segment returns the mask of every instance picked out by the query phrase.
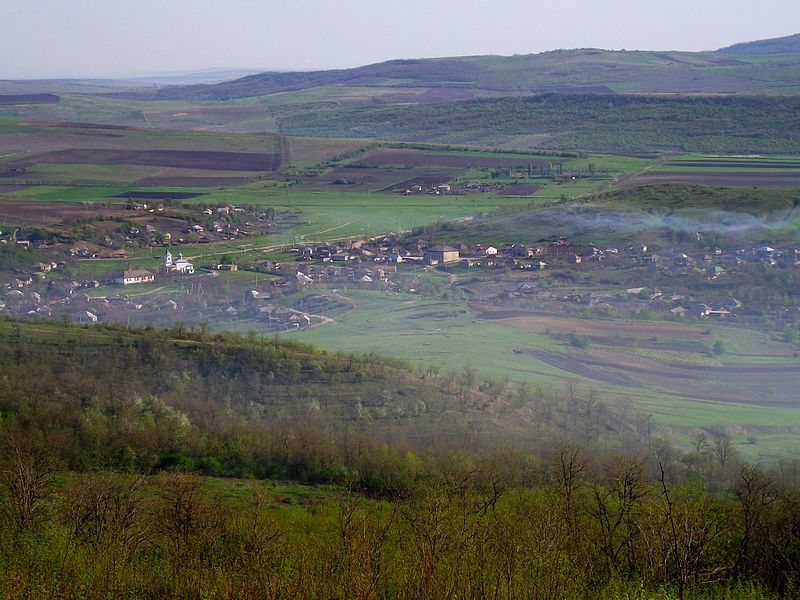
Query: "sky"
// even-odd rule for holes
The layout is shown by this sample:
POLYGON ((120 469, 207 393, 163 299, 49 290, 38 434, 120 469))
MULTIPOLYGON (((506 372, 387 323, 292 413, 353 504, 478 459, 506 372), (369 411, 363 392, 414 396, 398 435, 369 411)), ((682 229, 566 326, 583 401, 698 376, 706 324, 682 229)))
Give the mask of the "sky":
POLYGON ((527 54, 556 49, 595 47, 610 49, 709 50, 740 42, 800 33, 800 0, 675 0, 655 2, 648 0, 559 0, 553 3, 525 0, 159 0, 3 0, 0 27, 0 78, 87 77, 127 77, 222 68, 255 68, 267 70, 306 70, 353 67, 390 59, 487 54, 527 54))

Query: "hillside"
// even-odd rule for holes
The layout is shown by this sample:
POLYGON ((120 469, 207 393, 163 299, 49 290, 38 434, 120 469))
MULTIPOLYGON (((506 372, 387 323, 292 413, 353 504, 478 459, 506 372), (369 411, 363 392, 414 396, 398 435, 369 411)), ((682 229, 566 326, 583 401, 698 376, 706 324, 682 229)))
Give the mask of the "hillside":
POLYGON ((793 94, 800 91, 800 49, 796 36, 741 44, 710 52, 613 51, 598 49, 559 50, 530 55, 457 57, 447 58, 396 60, 349 69, 306 72, 267 72, 213 85, 175 86, 160 89, 154 96, 160 100, 229 100, 327 86, 352 86, 466 88, 476 93, 511 94, 554 91, 571 92, 660 93, 750 93, 793 94))
MULTIPOLYGON (((212 335, 178 325, 169 330, 131 329, 121 325, 88 328, 64 323, 20 322, 0 320, 0 425, 22 432, 32 443, 49 448, 68 469, 104 468, 143 470, 182 465, 221 475, 289 476, 302 479, 330 480, 335 474, 310 474, 306 458, 289 464, 285 453, 270 445, 285 443, 288 432, 309 429, 333 434, 347 432, 378 436, 381 440, 428 446, 463 440, 467 429, 476 428, 501 440, 524 439, 534 427, 540 432, 565 433, 570 425, 561 408, 550 407, 547 419, 535 417, 542 403, 554 400, 497 382, 479 381, 473 368, 462 373, 441 373, 434 367, 413 368, 405 362, 368 355, 328 353, 303 344, 254 335, 243 337, 228 333, 212 335)), ((598 413, 608 431, 625 426, 625 421, 608 413, 598 413)))
POLYGON ((645 153, 679 151, 742 153, 800 153, 800 100, 794 97, 652 97, 592 94, 545 94, 533 97, 484 99, 450 103, 318 109, 301 113, 290 112, 278 118, 280 132, 291 135, 376 138, 386 140, 511 146, 573 151, 622 153, 645 153))
POLYGON ((800 52, 800 34, 793 35, 779 38, 740 43, 721 49, 717 52, 725 54, 757 55, 778 54, 787 54, 800 52))

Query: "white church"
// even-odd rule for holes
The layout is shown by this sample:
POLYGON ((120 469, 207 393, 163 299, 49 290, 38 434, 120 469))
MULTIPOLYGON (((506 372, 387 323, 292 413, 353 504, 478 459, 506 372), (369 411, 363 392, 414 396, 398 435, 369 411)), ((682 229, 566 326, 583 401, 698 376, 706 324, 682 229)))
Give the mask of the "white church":
POLYGON ((167 271, 174 271, 183 274, 194 274, 194 265, 186 259, 184 259, 182 253, 179 253, 177 260, 173 260, 173 256, 169 250, 166 251, 164 266, 167 271))

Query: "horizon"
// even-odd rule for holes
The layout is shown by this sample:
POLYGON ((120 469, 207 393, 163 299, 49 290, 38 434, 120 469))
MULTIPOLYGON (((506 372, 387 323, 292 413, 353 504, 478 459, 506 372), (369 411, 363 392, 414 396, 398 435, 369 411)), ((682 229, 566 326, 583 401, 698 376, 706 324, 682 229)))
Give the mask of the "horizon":
POLYGON ((609 48, 593 46, 583 46, 555 48, 533 52, 508 54, 475 54, 424 56, 410 56, 390 58, 374 62, 359 63, 346 66, 329 68, 319 67, 300 68, 296 69, 285 67, 253 67, 231 66, 201 67, 184 70, 140 71, 117 75, 98 76, 90 75, 27 77, 5 78, 7 80, 30 81, 79 81, 83 80, 94 81, 117 81, 190 76, 194 75, 233 72, 269 73, 309 72, 355 69, 371 65, 394 61, 417 60, 432 60, 469 57, 492 57, 509 58, 517 56, 532 56, 555 52, 589 50, 612 52, 715 52, 733 45, 785 38, 800 35, 799 32, 775 37, 735 41, 722 47, 697 50, 689 50, 674 48, 609 48))
POLYGON ((67 79, 125 79, 183 75, 207 71, 231 70, 284 72, 346 69, 393 60, 474 56, 503 56, 528 55, 566 49, 590 49, 642 51, 711 51, 739 43, 790 36, 800 31, 800 8, 786 0, 767 0, 756 7, 743 3, 738 8, 716 0, 697 6, 688 0, 678 0, 668 7, 645 7, 631 0, 598 0, 590 6, 571 0, 557 7, 540 7, 534 15, 522 0, 508 0, 500 7, 483 0, 464 6, 453 0, 441 0, 430 6, 419 0, 409 0, 402 14, 385 7, 364 6, 357 0, 348 0, 334 8, 315 0, 308 0, 296 6, 262 6, 250 0, 241 0, 221 6, 209 1, 174 0, 161 7, 157 20, 131 0, 122 0, 111 7, 97 0, 80 0, 67 6, 51 0, 32 5, 20 2, 4 15, 0 28, 0 50, 16 59, 0 67, 0 78, 12 80, 67 79), (56 48, 56 53, 41 53, 43 47, 56 48), (611 23, 608 27, 597 27, 598 21, 611 23), (530 13, 531 19, 516 18, 530 13))

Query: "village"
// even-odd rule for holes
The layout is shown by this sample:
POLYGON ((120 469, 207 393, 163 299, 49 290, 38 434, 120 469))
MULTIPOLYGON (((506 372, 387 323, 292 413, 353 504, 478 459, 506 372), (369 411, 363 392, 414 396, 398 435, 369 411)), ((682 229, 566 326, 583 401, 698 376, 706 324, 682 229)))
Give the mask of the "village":
MULTIPOLYGON (((566 237, 527 244, 438 244, 401 234, 389 233, 366 240, 307 243, 286 249, 283 260, 249 258, 240 265, 227 256, 218 261, 197 266, 171 245, 165 246, 162 262, 156 269, 123 268, 102 278, 74 281, 62 274, 71 260, 92 258, 90 251, 83 246, 65 249, 63 260, 35 263, 35 270, 8 272, 0 300, 0 315, 44 319, 65 318, 84 323, 111 321, 169 324, 176 322, 250 323, 268 331, 324 325, 327 318, 312 311, 324 312, 338 289, 354 288, 394 293, 422 294, 420 282, 430 273, 446 274, 449 288, 462 288, 468 300, 505 307, 534 309, 548 312, 604 316, 640 314, 657 319, 735 319, 741 316, 759 318, 766 314, 795 321, 800 315, 798 306, 748 306, 726 290, 726 281, 735 279, 739 270, 795 269, 800 267, 800 248, 793 246, 773 247, 766 243, 749 248, 721 249, 652 248, 641 242, 618 247, 571 243, 566 237), (238 270, 254 275, 253 282, 227 277, 238 270)), ((440 287, 426 293, 442 293, 440 287)))

